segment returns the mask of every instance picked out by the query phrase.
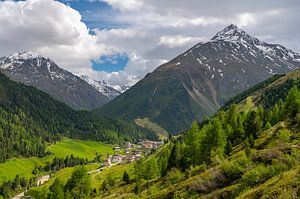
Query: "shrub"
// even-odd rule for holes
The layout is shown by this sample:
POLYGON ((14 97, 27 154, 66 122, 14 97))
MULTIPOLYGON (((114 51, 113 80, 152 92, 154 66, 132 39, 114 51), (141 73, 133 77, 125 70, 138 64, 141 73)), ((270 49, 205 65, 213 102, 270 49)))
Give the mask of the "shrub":
POLYGON ((262 150, 258 151, 253 154, 252 158, 254 161, 267 163, 271 164, 273 159, 275 159, 279 157, 282 153, 281 151, 276 148, 272 148, 270 149, 262 150))
POLYGON ((166 177, 168 183, 174 184, 184 179, 184 174, 179 170, 174 168, 172 169, 171 169, 170 173, 169 171, 166 177))
POLYGON ((205 171, 207 168, 207 166, 204 162, 203 164, 195 166, 191 166, 186 172, 186 177, 188 178, 192 176, 194 176, 200 173, 205 171))
POLYGON ((197 179, 194 180, 192 184, 188 186, 188 188, 191 192, 192 191, 200 193, 207 193, 215 189, 224 185, 225 182, 226 184, 226 178, 221 170, 217 169, 210 169, 209 172, 208 172, 201 174, 200 175, 197 179))
POLYGON ((287 142, 289 141, 291 134, 289 131, 290 130, 285 129, 281 129, 283 130, 278 131, 276 137, 280 139, 280 141, 287 142))
POLYGON ((254 186, 264 182, 269 179, 283 171, 287 170, 288 168, 286 165, 282 164, 278 164, 276 165, 271 165, 267 166, 263 165, 260 165, 253 169, 245 173, 242 177, 242 182, 243 182, 245 186, 254 186))
POLYGON ((226 177, 232 180, 234 180, 240 178, 242 176, 244 168, 242 165, 238 164, 238 162, 234 161, 224 161, 224 162, 221 167, 222 170, 226 177))

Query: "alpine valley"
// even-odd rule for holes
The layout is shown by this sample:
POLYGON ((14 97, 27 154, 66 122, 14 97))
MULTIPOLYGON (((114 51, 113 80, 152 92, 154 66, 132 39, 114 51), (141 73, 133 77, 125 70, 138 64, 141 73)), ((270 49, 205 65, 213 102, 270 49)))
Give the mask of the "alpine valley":
MULTIPOLYGON (((12 199, 29 198, 40 199, 143 198, 160 199, 181 198, 185 199, 196 198, 238 198, 242 199, 275 198, 300 198, 300 55, 278 44, 270 44, 253 37, 232 23, 219 32, 208 41, 199 43, 168 62, 161 65, 134 85, 111 85, 106 81, 94 79, 87 75, 76 75, 61 68, 50 59, 38 54, 27 51, 0 58, 0 199, 12 199)), ((47 1, 65 7, 69 10, 73 9, 60 2, 54 1, 47 1)), ((29 2, 44 4, 46 1, 34 0, 29 2)), ((130 9, 126 7, 117 11, 122 13, 130 9)), ((75 1, 86 5, 95 1, 83 2, 75 1)), ((12 6, 17 2, 9 1, 7 5, 12 6)), ((78 11, 73 16, 81 16, 78 11)), ((27 12, 24 6, 21 13, 27 12)), ((116 4, 120 1, 110 1, 116 4)))

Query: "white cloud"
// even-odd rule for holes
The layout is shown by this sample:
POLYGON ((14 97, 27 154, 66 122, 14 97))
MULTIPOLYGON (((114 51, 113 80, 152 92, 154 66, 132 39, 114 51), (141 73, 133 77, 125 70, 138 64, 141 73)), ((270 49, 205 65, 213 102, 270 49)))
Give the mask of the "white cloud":
POLYGON ((82 67, 90 67, 90 59, 97 58, 102 54, 106 54, 110 52, 106 46, 97 43, 97 37, 89 34, 89 31, 86 25, 82 22, 80 13, 64 4, 50 0, 29 0, 16 2, 10 1, 0 2, 0 55, 3 56, 19 51, 28 50, 37 52, 51 58, 61 66, 72 71, 82 67))
POLYGON ((248 13, 242 13, 244 14, 240 14, 238 17, 238 21, 237 25, 241 27, 242 28, 250 24, 255 24, 256 22, 255 18, 252 14, 248 13))
POLYGON ((113 8, 111 11, 93 13, 89 12, 81 13, 59 2, 51 0, 29 0, 18 2, 11 1, 0 3, 0 55, 4 56, 22 50, 31 50, 46 55, 63 67, 75 73, 88 74, 95 78, 105 80, 112 84, 125 84, 131 82, 135 82, 147 73, 152 71, 161 64, 173 58, 198 42, 207 40, 227 25, 234 23, 243 27, 246 31, 267 41, 283 44, 300 51, 298 20, 300 16, 300 3, 296 0, 279 1, 267 0, 263 1, 257 0, 250 1, 246 3, 239 0, 220 1, 216 0, 183 0, 101 0, 89 0, 105 2, 113 8), (90 59, 99 60, 99 56, 106 55, 111 56, 115 54, 125 54, 129 57, 129 61, 124 70, 111 73, 92 71, 90 59), (87 26, 81 20, 82 15, 87 20, 96 21, 101 17, 101 21, 116 24, 124 24, 125 28, 101 29, 94 29, 95 35, 90 35, 87 26))
POLYGON ((186 36, 180 35, 168 35, 166 36, 162 36, 158 39, 160 39, 159 44, 161 45, 165 45, 171 48, 184 46, 196 44, 195 43, 201 42, 199 41, 204 39, 197 37, 186 36))
POLYGON ((118 9, 122 11, 127 11, 136 10, 142 7, 143 6, 143 2, 140 0, 101 0, 104 2, 110 5, 114 8, 118 9))

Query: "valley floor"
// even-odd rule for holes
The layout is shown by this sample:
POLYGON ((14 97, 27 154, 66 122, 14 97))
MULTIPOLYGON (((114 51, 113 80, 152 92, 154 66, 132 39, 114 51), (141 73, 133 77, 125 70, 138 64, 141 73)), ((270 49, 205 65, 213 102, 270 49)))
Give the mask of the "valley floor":
POLYGON ((48 151, 52 154, 43 158, 35 158, 37 157, 29 158, 16 158, 8 160, 4 163, 0 164, 0 186, 4 181, 13 180, 18 174, 20 177, 24 177, 28 178, 33 177, 32 170, 36 167, 41 166, 45 166, 49 162, 51 162, 54 157, 63 157, 70 156, 72 153, 74 157, 85 158, 92 161, 96 153, 105 155, 110 154, 114 154, 114 152, 111 145, 109 145, 94 141, 75 140, 71 139, 65 138, 62 141, 48 147, 48 151))

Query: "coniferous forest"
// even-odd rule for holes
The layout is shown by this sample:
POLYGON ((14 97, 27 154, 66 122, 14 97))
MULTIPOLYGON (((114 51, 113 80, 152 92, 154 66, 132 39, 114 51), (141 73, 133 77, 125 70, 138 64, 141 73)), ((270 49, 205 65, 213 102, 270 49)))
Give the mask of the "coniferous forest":
POLYGON ((42 157, 46 155, 46 145, 50 143, 54 143, 60 140, 62 136, 73 138, 95 140, 108 143, 120 143, 126 141, 132 141, 142 137, 146 138, 156 139, 156 136, 148 130, 138 127, 132 122, 128 122, 120 120, 94 116, 93 114, 86 111, 75 111, 64 104, 53 99, 48 95, 32 87, 11 81, 4 75, 0 73, 0 163, 6 160, 15 157, 29 157, 33 156, 42 157))

